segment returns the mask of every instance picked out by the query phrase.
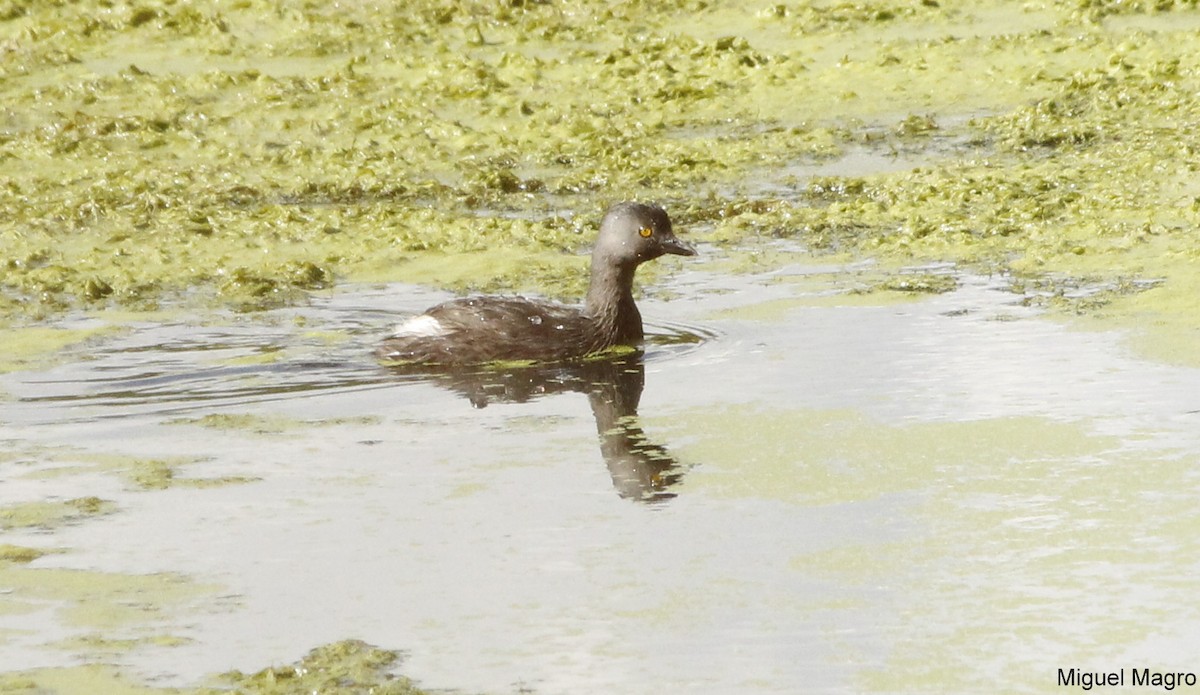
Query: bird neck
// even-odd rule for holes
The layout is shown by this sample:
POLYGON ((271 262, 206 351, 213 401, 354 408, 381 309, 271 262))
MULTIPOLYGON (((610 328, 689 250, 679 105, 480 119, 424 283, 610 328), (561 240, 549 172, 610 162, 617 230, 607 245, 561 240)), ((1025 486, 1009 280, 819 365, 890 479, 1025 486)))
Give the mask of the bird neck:
POLYGON ((643 336, 641 316, 632 297, 632 288, 635 266, 621 266, 593 263, 589 288, 586 300, 586 311, 597 323, 602 334, 613 344, 631 344, 640 341, 643 336))

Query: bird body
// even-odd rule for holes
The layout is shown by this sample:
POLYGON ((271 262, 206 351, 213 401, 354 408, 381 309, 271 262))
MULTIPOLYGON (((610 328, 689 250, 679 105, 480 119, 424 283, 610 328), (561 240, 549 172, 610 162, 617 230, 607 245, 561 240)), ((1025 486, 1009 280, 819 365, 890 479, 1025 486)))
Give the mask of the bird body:
POLYGON ((464 365, 503 361, 560 361, 598 353, 620 345, 635 346, 643 339, 642 320, 631 293, 636 266, 665 254, 694 255, 695 249, 675 237, 666 211, 657 206, 628 202, 612 206, 604 217, 592 256, 589 290, 583 308, 521 297, 478 296, 455 299, 438 305, 401 323, 375 352, 382 360, 405 364, 464 365))

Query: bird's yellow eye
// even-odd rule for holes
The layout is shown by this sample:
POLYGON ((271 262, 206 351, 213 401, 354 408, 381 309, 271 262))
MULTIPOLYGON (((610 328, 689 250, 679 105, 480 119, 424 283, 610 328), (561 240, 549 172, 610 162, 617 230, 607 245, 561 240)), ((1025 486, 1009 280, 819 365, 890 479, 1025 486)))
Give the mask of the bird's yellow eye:
POLYGON ((639 235, 643 238, 650 238, 653 234, 653 230, 649 227, 643 227, 639 229, 639 235))

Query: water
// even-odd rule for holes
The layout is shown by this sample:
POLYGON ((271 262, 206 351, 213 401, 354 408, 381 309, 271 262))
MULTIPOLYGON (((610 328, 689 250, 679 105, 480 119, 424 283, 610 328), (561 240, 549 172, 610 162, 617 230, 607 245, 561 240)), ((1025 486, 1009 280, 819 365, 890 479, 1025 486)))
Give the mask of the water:
POLYGON ((700 261, 666 283, 675 300, 641 302, 652 336, 645 355, 579 369, 464 375, 397 374, 373 363, 369 349, 390 323, 446 296, 405 286, 347 288, 296 309, 142 324, 79 349, 62 365, 0 377, 0 437, 14 453, 0 486, 5 502, 97 496, 117 503, 117 512, 54 529, 8 530, 2 542, 68 550, 34 561, 33 568, 179 576, 201 589, 121 622, 72 613, 72 600, 41 598, 30 612, 0 612, 0 669, 67 665, 94 653, 59 641, 99 633, 109 638, 179 637, 171 647, 147 642, 102 657, 159 685, 196 685, 212 673, 291 662, 314 646, 352 637, 406 652, 403 671, 427 686, 485 692, 604 693, 978 692, 1050 690, 1058 668, 1195 670, 1197 551, 1200 372, 1141 361, 1124 348, 1122 334, 1079 331, 1044 318, 1009 292, 1003 278, 963 276, 957 292, 883 304, 839 293, 865 268, 790 267, 751 277, 712 275, 700 261), (141 489, 105 463, 124 458, 182 461, 176 482, 162 489, 141 489), (200 479, 242 481, 210 486, 185 484, 200 479))

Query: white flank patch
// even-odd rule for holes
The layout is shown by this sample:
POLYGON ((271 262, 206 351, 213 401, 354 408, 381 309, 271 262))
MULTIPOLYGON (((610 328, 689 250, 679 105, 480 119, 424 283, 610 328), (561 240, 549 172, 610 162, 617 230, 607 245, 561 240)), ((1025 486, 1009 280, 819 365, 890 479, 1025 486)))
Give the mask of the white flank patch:
POLYGON ((446 335, 446 331, 435 318, 423 314, 409 319, 398 325, 392 335, 399 337, 417 336, 424 337, 434 337, 446 335))

